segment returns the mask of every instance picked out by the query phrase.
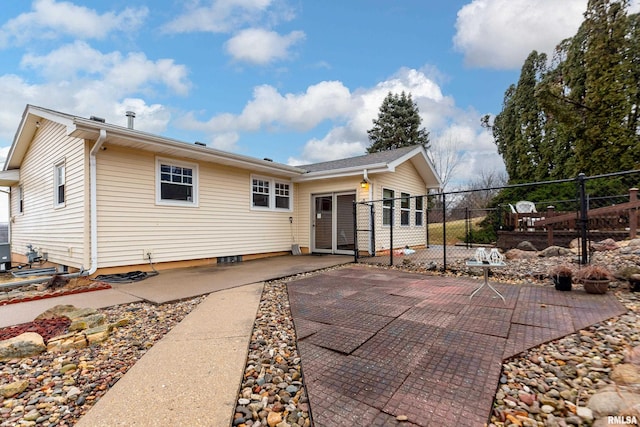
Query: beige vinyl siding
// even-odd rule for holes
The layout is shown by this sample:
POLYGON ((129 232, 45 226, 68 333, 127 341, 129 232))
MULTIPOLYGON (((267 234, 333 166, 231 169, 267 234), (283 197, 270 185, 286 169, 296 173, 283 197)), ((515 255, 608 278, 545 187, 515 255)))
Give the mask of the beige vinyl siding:
MULTIPOLYGON (((383 200, 383 189, 393 190, 395 199, 394 212, 394 248, 399 248, 426 245, 426 222, 423 215, 423 226, 415 226, 415 199, 410 199, 409 226, 401 226, 401 193, 407 193, 411 196, 426 195, 426 185, 410 161, 407 161, 396 168, 395 172, 376 175, 374 179, 374 200, 383 200)), ((375 228, 376 232, 375 241, 377 250, 389 249, 390 243, 389 225, 382 225, 382 202, 376 204, 377 211, 375 228)))
POLYGON ((296 242, 301 246, 311 248, 312 240, 312 216, 313 212, 312 199, 313 195, 327 194, 357 191, 356 200, 368 200, 368 190, 360 189, 361 176, 355 176, 353 177, 339 178, 323 180, 303 182, 298 184, 296 212, 296 242))
MULTIPOLYGON (((107 150, 98 153, 98 235, 100 268, 145 263, 143 255, 147 250, 152 251, 153 262, 163 262, 213 258, 215 257, 287 251, 291 249, 291 226, 289 218, 294 212, 251 210, 251 171, 206 163, 198 163, 198 206, 169 206, 156 204, 156 155, 148 152, 138 152, 110 146, 107 141, 107 150)), ((295 207, 297 195, 292 184, 292 203, 295 207)), ((183 159, 174 159, 179 162, 194 163, 183 159)), ((289 180, 279 177, 272 177, 284 182, 289 180)))
POLYGON ((62 125, 43 120, 26 154, 21 167, 20 184, 11 188, 11 212, 12 220, 11 229, 12 251, 16 253, 26 253, 28 243, 46 253, 50 262, 77 268, 84 267, 88 268, 90 261, 86 240, 88 208, 85 187, 88 179, 84 140, 66 136, 66 128, 62 125), (65 161, 65 206, 57 208, 54 205, 54 166, 61 161, 65 161), (24 212, 19 214, 19 185, 23 186, 24 212))

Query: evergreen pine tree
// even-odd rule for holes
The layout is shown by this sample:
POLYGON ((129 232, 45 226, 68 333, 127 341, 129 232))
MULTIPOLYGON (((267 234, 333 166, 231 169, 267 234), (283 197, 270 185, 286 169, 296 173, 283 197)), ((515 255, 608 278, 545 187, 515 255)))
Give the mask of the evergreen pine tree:
POLYGON ((417 145, 421 145, 427 150, 429 142, 429 132, 420 128, 421 120, 416 103, 412 99, 411 94, 407 95, 404 91, 400 95, 389 93, 385 98, 381 106, 377 119, 373 120, 374 127, 367 131, 371 143, 367 150, 368 153, 372 153, 394 149, 406 146, 417 145))

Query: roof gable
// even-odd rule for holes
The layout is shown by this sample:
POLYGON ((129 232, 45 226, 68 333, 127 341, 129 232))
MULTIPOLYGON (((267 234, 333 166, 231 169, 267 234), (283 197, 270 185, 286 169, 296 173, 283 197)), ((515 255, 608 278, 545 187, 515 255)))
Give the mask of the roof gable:
POLYGON ((360 156, 324 162, 299 166, 300 168, 305 170, 308 172, 315 172, 336 170, 353 167, 359 167, 383 164, 387 164, 396 160, 406 154, 415 150, 416 146, 409 146, 392 150, 388 150, 360 156))
POLYGON ((358 175, 393 172, 401 164, 410 161, 418 172, 428 188, 438 189, 442 187, 441 181, 432 163, 428 158, 424 149, 421 145, 415 145, 350 158, 299 166, 308 173, 294 180, 299 181, 306 181, 358 175))

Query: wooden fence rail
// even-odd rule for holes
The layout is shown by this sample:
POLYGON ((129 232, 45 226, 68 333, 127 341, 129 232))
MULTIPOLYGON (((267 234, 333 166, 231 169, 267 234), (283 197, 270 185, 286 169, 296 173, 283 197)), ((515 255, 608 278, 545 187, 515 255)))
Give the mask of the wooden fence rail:
MULTIPOLYGON (((624 203, 591 209, 587 211, 588 230, 592 231, 597 230, 628 230, 628 238, 636 238, 640 211, 640 200, 638 200, 638 188, 631 188, 629 192, 629 201, 624 203)), ((580 220, 579 212, 557 212, 553 206, 548 206, 546 212, 520 213, 509 213, 505 219, 506 225, 520 231, 547 231, 548 245, 553 245, 553 230, 560 231, 575 230, 580 220)))

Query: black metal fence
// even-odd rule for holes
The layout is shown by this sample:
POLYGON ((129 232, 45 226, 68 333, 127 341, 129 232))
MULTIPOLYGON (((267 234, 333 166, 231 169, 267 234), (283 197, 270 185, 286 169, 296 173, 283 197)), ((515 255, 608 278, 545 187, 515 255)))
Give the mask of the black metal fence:
POLYGON ((356 262, 396 265, 406 263, 416 264, 433 269, 445 269, 452 261, 471 258, 477 247, 498 247, 503 250, 514 248, 526 241, 539 250, 552 246, 572 246, 581 263, 589 263, 590 242, 611 238, 619 240, 635 236, 638 224, 638 210, 637 189, 640 184, 640 170, 588 177, 581 175, 574 179, 529 183, 497 187, 358 202, 354 203, 354 215, 356 248, 355 253, 356 262))

